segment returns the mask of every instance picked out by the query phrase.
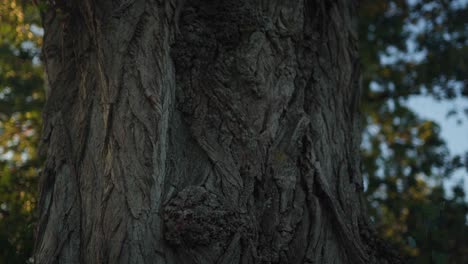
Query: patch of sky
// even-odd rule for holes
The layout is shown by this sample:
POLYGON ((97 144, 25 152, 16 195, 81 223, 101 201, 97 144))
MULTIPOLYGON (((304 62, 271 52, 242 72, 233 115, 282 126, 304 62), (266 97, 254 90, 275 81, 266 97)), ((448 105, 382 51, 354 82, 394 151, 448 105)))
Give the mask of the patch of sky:
POLYGON ((44 34, 44 30, 43 28, 36 25, 37 24, 32 24, 30 27, 31 32, 36 35, 42 37, 44 34))
MULTIPOLYGON (((406 106, 416 112, 420 117, 437 122, 441 127, 441 136, 445 140, 452 155, 463 155, 468 149, 468 120, 462 118, 459 114, 453 115, 453 113, 460 113, 468 109, 468 100, 461 96, 462 82, 454 80, 449 80, 446 85, 455 89, 455 96, 450 100, 440 100, 428 95, 423 87, 423 94, 416 96, 412 96, 405 101, 406 106), (447 118, 449 112, 451 116, 455 116, 458 118, 447 118)), ((399 62, 409 62, 418 64, 424 61, 427 56, 428 51, 419 47, 417 40, 418 35, 433 28, 434 24, 420 15, 416 14, 408 20, 404 28, 408 35, 406 42, 406 50, 401 50, 394 46, 388 46, 384 53, 379 54, 380 62, 383 65, 388 65, 398 67, 399 62)), ((444 186, 448 195, 452 195, 452 189, 456 184, 463 184, 466 193, 468 193, 468 177, 466 169, 460 169, 455 171, 452 177, 444 181, 444 186)), ((449 7, 453 10, 467 8, 468 4, 468 0, 455 0, 449 2, 449 7)), ((440 8, 440 4, 435 1, 427 4, 422 7, 422 11, 427 12, 440 8)), ((444 32, 443 36, 444 40, 449 41, 459 38, 457 33, 444 32)), ((385 87, 383 87, 376 82, 371 82, 370 86, 371 90, 376 92, 385 90, 385 87)), ((445 14, 440 13, 433 21, 437 24, 443 23, 448 19, 445 14)), ((410 7, 414 7, 422 2, 419 0, 406 0, 410 7)), ((391 5, 387 15, 395 15, 398 11, 396 6, 391 5)), ((388 151, 384 146, 382 150, 384 155, 388 155, 388 151)), ((372 128, 367 131, 372 134, 377 130, 372 128)), ((438 88, 442 91, 442 86, 438 88)))
MULTIPOLYGON (((437 100, 432 97, 421 95, 423 96, 413 96, 408 99, 406 104, 411 109, 417 113, 423 118, 433 120, 441 126, 441 135, 447 144, 450 151, 451 155, 460 155, 463 157, 468 149, 468 120, 463 120, 461 116, 457 118, 447 118, 447 113, 454 109, 458 111, 468 108, 468 100, 459 96, 450 101, 446 100, 437 100)), ((466 169, 462 168, 457 170, 453 173, 452 177, 444 181, 444 187, 449 197, 451 196, 453 187, 459 184, 463 185, 466 193, 468 193, 468 174, 466 169)))

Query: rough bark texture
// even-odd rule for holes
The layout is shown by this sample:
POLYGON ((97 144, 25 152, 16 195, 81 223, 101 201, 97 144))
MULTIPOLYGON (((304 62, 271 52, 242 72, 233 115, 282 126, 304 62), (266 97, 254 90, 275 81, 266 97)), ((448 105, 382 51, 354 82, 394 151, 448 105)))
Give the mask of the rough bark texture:
POLYGON ((349 0, 191 0, 147 0, 55 1, 44 15, 44 57, 51 89, 44 113, 43 149, 48 158, 41 179, 40 217, 35 254, 35 263, 223 263, 397 263, 397 259, 375 237, 367 222, 362 195, 362 181, 359 169, 359 120, 356 107, 359 100, 357 39, 355 30, 356 2, 349 0))

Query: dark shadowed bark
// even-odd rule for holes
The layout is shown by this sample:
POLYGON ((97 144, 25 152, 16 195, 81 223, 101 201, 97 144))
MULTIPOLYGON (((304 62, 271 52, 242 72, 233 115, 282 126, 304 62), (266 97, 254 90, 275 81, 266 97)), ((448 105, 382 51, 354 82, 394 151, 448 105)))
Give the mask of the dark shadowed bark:
POLYGON ((35 263, 223 263, 397 263, 396 259, 374 235, 368 224, 362 194, 362 180, 359 170, 359 119, 357 108, 359 96, 355 1, 347 0, 262 0, 148 0, 86 1, 56 1, 44 14, 44 56, 50 87, 48 102, 44 111, 43 147, 47 160, 41 179, 40 217, 35 254, 35 263))

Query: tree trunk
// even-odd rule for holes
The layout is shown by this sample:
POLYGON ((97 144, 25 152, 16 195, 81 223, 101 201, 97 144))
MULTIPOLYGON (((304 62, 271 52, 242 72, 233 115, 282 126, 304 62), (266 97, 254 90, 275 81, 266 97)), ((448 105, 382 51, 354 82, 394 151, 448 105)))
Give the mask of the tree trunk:
POLYGON ((362 192, 362 180, 359 170, 360 129, 357 108, 359 95, 355 0, 262 1, 258 0, 152 0, 87 1, 55 1, 44 13, 44 59, 48 75, 50 94, 44 112, 43 150, 48 157, 41 178, 40 216, 35 253, 35 263, 224 263, 396 263, 396 259, 374 236, 367 220, 362 192))

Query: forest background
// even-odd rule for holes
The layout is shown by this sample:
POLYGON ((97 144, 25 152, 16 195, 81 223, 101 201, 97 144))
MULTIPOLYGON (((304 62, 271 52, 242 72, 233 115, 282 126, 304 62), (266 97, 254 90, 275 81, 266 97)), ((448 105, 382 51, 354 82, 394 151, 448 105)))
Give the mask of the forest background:
MULTIPOLYGON (((359 25, 362 78, 362 171, 365 177, 364 188, 371 217, 379 234, 394 245, 411 263, 468 263, 468 200, 465 194, 468 189, 468 0, 403 0, 383 1, 361 0, 359 25)), ((36 220, 37 184, 44 158, 37 153, 41 129, 41 110, 45 100, 45 75, 41 59, 42 30, 39 11, 42 7, 25 0, 0 0, 0 263, 16 264, 30 261, 34 243, 34 225, 36 220)))

